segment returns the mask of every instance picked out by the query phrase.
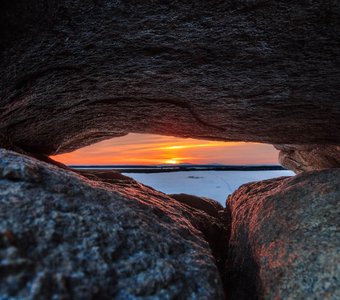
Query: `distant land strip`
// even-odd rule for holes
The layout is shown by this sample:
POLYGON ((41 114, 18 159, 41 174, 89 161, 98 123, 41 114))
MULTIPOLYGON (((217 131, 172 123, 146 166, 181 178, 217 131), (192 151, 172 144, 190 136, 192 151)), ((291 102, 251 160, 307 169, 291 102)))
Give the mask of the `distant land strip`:
POLYGON ((67 165, 71 168, 81 170, 110 170, 117 171, 123 173, 160 173, 167 172, 190 171, 264 171, 283 170, 287 170, 279 165, 193 165, 188 165, 67 165))

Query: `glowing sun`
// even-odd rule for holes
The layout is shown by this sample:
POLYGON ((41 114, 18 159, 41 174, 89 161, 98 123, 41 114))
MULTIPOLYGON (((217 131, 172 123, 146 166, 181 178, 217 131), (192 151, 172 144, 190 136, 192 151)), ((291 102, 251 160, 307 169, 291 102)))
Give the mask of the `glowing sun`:
POLYGON ((164 162, 167 164, 178 164, 179 162, 179 161, 173 158, 171 159, 169 159, 164 162))

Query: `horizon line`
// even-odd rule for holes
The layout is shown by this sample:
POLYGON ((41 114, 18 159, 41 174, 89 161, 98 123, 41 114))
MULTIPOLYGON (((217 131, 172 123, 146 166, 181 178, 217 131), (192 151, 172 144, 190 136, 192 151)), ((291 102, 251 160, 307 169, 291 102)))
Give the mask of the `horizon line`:
POLYGON ((143 167, 158 167, 163 166, 176 167, 180 167, 201 166, 227 167, 240 166, 283 166, 279 164, 223 164, 215 163, 203 164, 183 163, 173 164, 169 164, 163 163, 165 164, 66 164, 67 166, 72 167, 93 166, 98 166, 102 167, 106 166, 115 167, 136 167, 134 166, 143 167))

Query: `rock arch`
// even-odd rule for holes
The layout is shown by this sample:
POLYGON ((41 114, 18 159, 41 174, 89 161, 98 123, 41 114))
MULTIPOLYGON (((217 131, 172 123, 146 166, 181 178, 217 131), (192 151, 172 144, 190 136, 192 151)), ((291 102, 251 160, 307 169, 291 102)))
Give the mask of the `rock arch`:
MULTIPOLYGON (((203 1, 185 2, 180 1, 140 3, 136 1, 71 1, 54 1, 40 0, 31 5, 23 1, 12 3, 8 1, 3 2, 1 12, 0 68, 1 72, 0 133, 14 144, 28 151, 47 155, 70 151, 100 140, 133 132, 143 132, 196 138, 263 142, 281 145, 315 145, 330 154, 327 145, 337 145, 340 140, 339 68, 336 63, 339 59, 339 4, 331 0, 287 3, 280 1, 215 1, 207 3, 203 1)), ((280 145, 285 157, 293 152, 280 145)), ((306 155, 311 151, 304 147, 306 155)))

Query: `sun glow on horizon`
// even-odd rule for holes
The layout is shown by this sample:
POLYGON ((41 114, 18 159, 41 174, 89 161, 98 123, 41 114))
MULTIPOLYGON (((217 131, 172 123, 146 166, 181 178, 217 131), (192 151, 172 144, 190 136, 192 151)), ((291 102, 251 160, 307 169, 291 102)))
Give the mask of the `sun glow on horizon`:
POLYGON ((221 142, 183 138, 146 134, 128 134, 128 135, 103 141, 77 150, 73 152, 50 157, 65 164, 74 165, 148 165, 189 163, 194 164, 277 164, 277 151, 271 145, 255 143, 235 142, 221 142))
POLYGON ((165 163, 168 164, 179 164, 179 163, 178 159, 172 158, 174 159, 171 159, 165 160, 165 163))

